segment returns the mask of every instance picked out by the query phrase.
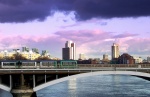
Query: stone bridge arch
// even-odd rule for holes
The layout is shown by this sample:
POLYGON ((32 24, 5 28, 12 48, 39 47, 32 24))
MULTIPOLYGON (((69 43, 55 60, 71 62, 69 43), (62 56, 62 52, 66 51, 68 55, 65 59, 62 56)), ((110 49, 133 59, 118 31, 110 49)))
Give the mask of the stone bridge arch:
POLYGON ((10 92, 11 90, 11 88, 2 84, 0 84, 0 88, 3 90, 10 92))

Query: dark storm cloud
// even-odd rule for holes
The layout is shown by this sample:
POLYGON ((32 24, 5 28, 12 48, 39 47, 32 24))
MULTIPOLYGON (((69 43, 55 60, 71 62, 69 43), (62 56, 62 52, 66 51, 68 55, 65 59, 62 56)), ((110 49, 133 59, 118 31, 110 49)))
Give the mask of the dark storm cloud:
POLYGON ((50 10, 51 8, 50 3, 51 5, 50 0, 0 0, 0 22, 24 22, 37 19, 38 20, 44 20, 49 14, 50 16, 50 10))
POLYGON ((124 17, 132 17, 149 16, 150 14, 150 0, 0 0, 0 22, 24 22, 37 19, 40 20, 44 20, 47 16, 52 15, 52 12, 59 11, 67 12, 74 11, 76 12, 76 18, 79 20, 85 20, 93 18, 105 18, 124 17))
POLYGON ((149 16, 150 14, 150 0, 79 0, 83 2, 82 3, 78 0, 77 5, 79 6, 75 6, 76 8, 77 13, 79 14, 80 18, 85 20, 88 19, 92 18, 93 17, 106 18, 123 17, 134 17, 145 16, 149 16))

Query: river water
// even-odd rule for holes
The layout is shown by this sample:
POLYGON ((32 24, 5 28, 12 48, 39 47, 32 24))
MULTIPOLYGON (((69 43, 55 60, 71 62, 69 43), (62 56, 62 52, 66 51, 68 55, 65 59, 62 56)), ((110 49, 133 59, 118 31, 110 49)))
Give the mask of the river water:
POLYGON ((134 76, 124 75, 98 75, 100 76, 84 77, 86 78, 70 79, 72 80, 62 82, 58 84, 53 85, 38 91, 37 93, 37 97, 150 97, 150 81, 140 78, 134 76))
MULTIPOLYGON (((37 97, 150 97, 150 81, 148 81, 144 79, 133 76, 125 75, 100 75, 98 76, 94 76, 81 78, 73 79, 56 84, 45 88, 41 90, 37 91, 37 97)), ((4 92, 3 93, 1 89, 0 91, 0 97, 13 97, 9 94, 11 93, 4 92)))

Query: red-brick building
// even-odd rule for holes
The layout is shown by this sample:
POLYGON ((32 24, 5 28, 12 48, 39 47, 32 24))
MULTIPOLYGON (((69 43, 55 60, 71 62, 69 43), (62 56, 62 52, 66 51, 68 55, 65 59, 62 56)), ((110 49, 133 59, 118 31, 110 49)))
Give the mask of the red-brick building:
POLYGON ((118 63, 121 64, 135 64, 135 59, 133 58, 134 57, 126 53, 122 54, 122 55, 118 57, 118 63))

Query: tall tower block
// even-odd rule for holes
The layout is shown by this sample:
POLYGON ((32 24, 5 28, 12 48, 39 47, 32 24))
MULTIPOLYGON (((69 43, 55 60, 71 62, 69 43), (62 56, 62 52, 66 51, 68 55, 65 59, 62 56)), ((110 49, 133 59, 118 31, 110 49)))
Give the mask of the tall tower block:
POLYGON ((66 41, 65 46, 65 48, 62 48, 62 59, 67 60, 71 60, 69 59, 74 60, 76 59, 76 50, 75 43, 74 43, 71 41, 66 41))
POLYGON ((112 54, 112 59, 120 57, 119 56, 119 45, 115 43, 114 42, 111 48, 112 54))

